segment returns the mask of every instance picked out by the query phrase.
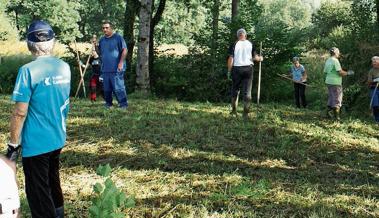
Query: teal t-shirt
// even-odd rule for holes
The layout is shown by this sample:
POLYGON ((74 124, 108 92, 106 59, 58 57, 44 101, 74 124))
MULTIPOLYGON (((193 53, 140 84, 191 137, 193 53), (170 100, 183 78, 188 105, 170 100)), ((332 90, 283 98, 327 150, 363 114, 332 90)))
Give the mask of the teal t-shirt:
POLYGON ((28 111, 22 131, 21 139, 22 149, 22 157, 28 157, 35 156, 53 151, 63 147, 66 140, 66 120, 69 108, 69 100, 70 88, 71 72, 68 64, 57 58, 50 56, 42 56, 20 68, 18 74, 12 97, 12 101, 27 103, 29 104, 28 111))
POLYGON ((326 62, 324 68, 324 73, 326 74, 326 78, 325 83, 329 85, 342 85, 342 77, 339 73, 342 69, 340 63, 338 59, 334 57, 330 57, 326 62))

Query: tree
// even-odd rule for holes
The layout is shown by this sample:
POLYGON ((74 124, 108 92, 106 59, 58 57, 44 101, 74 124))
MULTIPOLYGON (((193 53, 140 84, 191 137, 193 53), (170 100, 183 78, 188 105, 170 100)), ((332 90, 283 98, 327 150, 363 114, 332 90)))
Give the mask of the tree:
POLYGON ((135 44, 134 29, 136 17, 139 12, 140 6, 140 2, 137 0, 126 0, 126 4, 124 18, 124 36, 125 40, 127 43, 128 53, 126 59, 130 70, 132 69, 131 68, 134 50, 135 44))
MULTIPOLYGON (((151 80, 151 84, 153 84, 155 80, 155 78, 153 72, 154 60, 154 56, 155 32, 155 27, 157 26, 161 19, 166 5, 166 0, 160 0, 159 3, 157 10, 154 16, 152 16, 150 30, 150 35, 149 54, 149 69, 151 80)), ((154 2, 153 0, 152 7, 152 11, 154 11, 154 2)))
POLYGON ((232 19, 232 21, 234 24, 237 20, 239 9, 239 0, 232 0, 232 11, 231 15, 232 19))
POLYGON ((213 1, 212 16, 212 31, 211 50, 211 62, 212 60, 211 67, 211 73, 214 74, 215 72, 216 67, 217 63, 217 56, 218 40, 219 28, 219 24, 220 4, 220 0, 215 0, 213 1))
POLYGON ((137 90, 144 92, 148 92, 150 87, 149 74, 149 53, 150 31, 152 7, 152 0, 141 0, 141 3, 139 17, 139 32, 138 45, 137 62, 137 66, 136 71, 137 77, 136 81, 137 85, 137 90))
POLYGON ((77 9, 80 5, 76 2, 64 0, 52 0, 48 1, 42 0, 17 0, 15 1, 9 1, 7 7, 7 11, 10 16, 15 22, 18 27, 19 33, 22 36, 24 36, 28 25, 35 19, 42 19, 48 21, 53 28, 59 40, 64 43, 69 43, 77 37, 81 36, 79 29, 78 23, 80 20, 80 16, 77 9))

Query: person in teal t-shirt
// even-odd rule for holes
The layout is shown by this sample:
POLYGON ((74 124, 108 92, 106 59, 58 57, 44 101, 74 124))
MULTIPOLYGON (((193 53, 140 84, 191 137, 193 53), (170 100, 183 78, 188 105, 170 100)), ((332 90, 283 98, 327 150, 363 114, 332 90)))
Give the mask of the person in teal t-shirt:
POLYGON ((330 49, 330 53, 331 57, 327 59, 324 68, 324 72, 326 76, 325 82, 328 88, 328 100, 327 107, 328 105, 327 115, 331 118, 335 118, 336 120, 340 120, 340 109, 342 105, 343 92, 342 85, 342 77, 347 75, 346 71, 342 69, 341 65, 338 59, 340 55, 339 49, 335 47, 330 49))
POLYGON ((24 65, 19 70, 12 98, 15 103, 15 107, 11 119, 11 124, 10 141, 8 145, 7 157, 12 160, 16 160, 18 151, 22 144, 22 161, 25 178, 25 189, 27 198, 31 213, 33 218, 63 218, 64 214, 63 209, 63 197, 59 175, 59 158, 61 150, 65 143, 66 139, 66 120, 69 108, 69 101, 71 74, 69 65, 63 61, 51 55, 54 45, 54 32, 49 24, 40 20, 36 20, 30 25, 27 32, 27 43, 29 51, 37 58, 33 61, 24 65))

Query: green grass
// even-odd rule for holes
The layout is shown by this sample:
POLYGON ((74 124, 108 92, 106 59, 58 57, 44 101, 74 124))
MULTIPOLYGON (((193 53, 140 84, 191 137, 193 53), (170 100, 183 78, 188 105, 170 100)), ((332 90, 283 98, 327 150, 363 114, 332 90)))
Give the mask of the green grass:
MULTIPOLYGON (((247 217, 379 217, 379 141, 378 126, 372 122, 370 117, 362 119, 344 116, 342 124, 322 119, 319 111, 305 110, 298 110, 289 105, 264 104, 258 111, 255 106, 249 122, 243 122, 241 118, 230 118, 228 105, 204 103, 184 103, 171 100, 147 99, 132 95, 130 99, 130 107, 126 112, 118 109, 105 110, 100 102, 93 104, 85 100, 73 101, 68 122, 68 140, 61 157, 61 177, 68 217, 87 217, 92 191, 92 185, 101 180, 95 172, 98 165, 109 163, 113 168, 112 178, 126 194, 136 196, 136 207, 125 211, 126 217, 212 217, 216 218, 247 217)), ((11 104, 8 96, 0 96, 0 143, 4 145, 6 141, 11 104)), ((22 208, 25 217, 29 217, 24 191, 22 169, 18 173, 21 188, 22 208)))

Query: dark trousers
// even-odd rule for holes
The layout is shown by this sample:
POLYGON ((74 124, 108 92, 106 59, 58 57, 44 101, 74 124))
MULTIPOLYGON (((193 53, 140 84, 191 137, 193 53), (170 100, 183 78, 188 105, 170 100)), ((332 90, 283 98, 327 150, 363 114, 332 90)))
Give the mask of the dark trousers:
POLYGON ((113 105, 112 100, 113 102, 113 93, 114 93, 116 97, 120 107, 126 107, 128 106, 126 90, 124 80, 124 72, 108 72, 102 74, 103 80, 103 85, 104 97, 106 102, 106 106, 111 106, 113 105))
POLYGON ((253 75, 253 67, 251 66, 234 66, 232 69, 232 97, 235 98, 238 96, 241 85, 242 85, 243 94, 244 98, 244 101, 250 101, 252 97, 251 96, 252 85, 253 75))
POLYGON ((22 158, 22 162, 25 176, 25 187, 27 198, 32 215, 33 218, 57 218, 56 208, 63 207, 63 195, 60 183, 59 172, 59 158, 61 149, 59 149, 48 153, 36 156, 22 158))
POLYGON ((308 105, 307 104, 305 96, 305 92, 306 86, 302 84, 296 83, 294 83, 294 90, 296 105, 299 109, 302 105, 304 108, 308 105))

